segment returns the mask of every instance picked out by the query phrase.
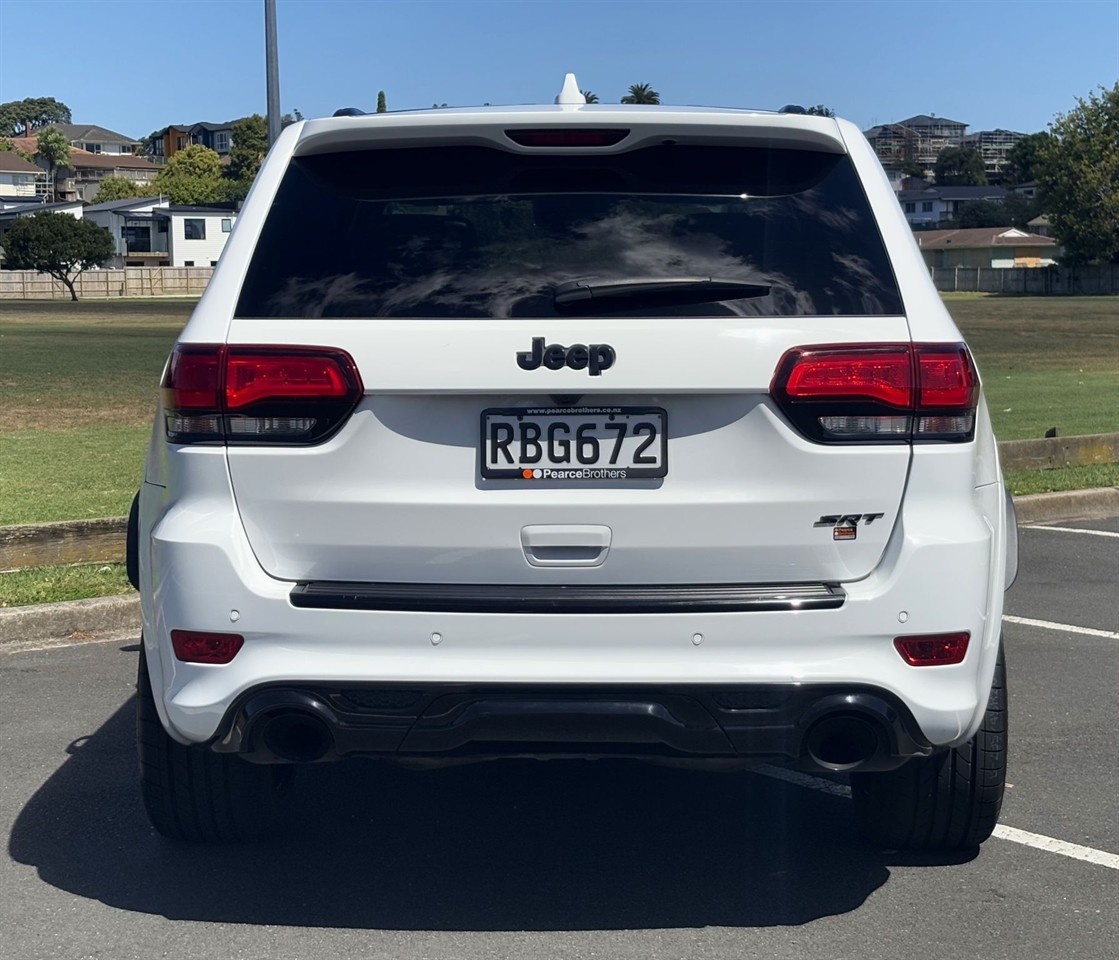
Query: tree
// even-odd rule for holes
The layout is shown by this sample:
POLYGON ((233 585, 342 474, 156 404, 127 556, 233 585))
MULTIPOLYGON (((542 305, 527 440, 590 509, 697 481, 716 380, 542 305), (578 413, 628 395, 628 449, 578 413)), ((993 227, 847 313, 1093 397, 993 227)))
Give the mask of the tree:
POLYGON ((154 144, 163 138, 163 130, 155 130, 147 136, 140 138, 136 154, 140 156, 149 157, 155 156, 154 144))
POLYGON ((382 90, 378 92, 377 99, 376 113, 387 113, 387 103, 385 91, 382 90))
POLYGON ((987 184, 983 159, 977 150, 961 147, 949 147, 942 150, 937 156, 934 167, 935 183, 939 186, 973 186, 987 184))
POLYGON ((0 136, 30 136, 34 130, 53 123, 70 123, 72 118, 69 107, 53 97, 32 98, 0 104, 0 136))
POLYGON ((1002 203, 983 200, 966 202, 960 206, 953 226, 962 229, 989 227, 1009 226, 1008 214, 1002 203))
POLYGON ((224 199, 227 195, 220 158, 216 152, 200 144, 193 144, 175 153, 156 177, 155 188, 161 193, 167 195, 173 204, 191 205, 212 203, 224 199))
POLYGON ((1063 244, 1066 259, 1074 263, 1097 262, 1119 262, 1119 82, 1109 89, 1101 87, 1086 99, 1077 98, 1077 106, 1067 114, 1057 116, 1050 126, 1051 138, 1041 145, 1036 181, 1055 236, 1063 244))
POLYGON ((645 83, 630 85, 628 94, 622 98, 620 102, 624 104, 660 104, 660 94, 645 83))
POLYGON ((592 103, 596 104, 599 103, 599 98, 594 92, 587 90, 582 90, 581 92, 584 96, 586 103, 590 104, 592 103))
POLYGON ((225 175, 230 179, 251 184, 269 148, 267 123, 264 117, 258 113, 236 120, 231 127, 230 162, 225 175))
POLYGON ((834 110, 822 104, 817 104, 817 105, 807 108, 805 112, 808 115, 832 118, 836 116, 834 110))
POLYGON ((31 269, 46 273, 63 283, 68 288, 73 302, 78 300, 73 281, 82 270, 97 266, 114 255, 113 239, 109 231, 89 220, 79 219, 65 213, 43 211, 32 216, 18 218, 5 235, 4 244, 9 266, 15 269, 31 269))
POLYGON ((923 164, 912 160, 904 160, 900 166, 900 171, 904 176, 922 179, 926 178, 926 170, 923 164))
POLYGON ((137 183, 124 177, 113 176, 101 180, 97 194, 92 201, 96 204, 119 200, 140 197, 146 195, 137 183))
POLYGON ((67 165, 71 158, 71 148, 64 134, 56 128, 46 128, 39 133, 37 139, 36 157, 40 158, 47 164, 52 190, 54 189, 56 171, 58 167, 67 165))
POLYGON ((1051 137, 1047 131, 1028 135, 1016 142, 1006 155, 1006 162, 1001 172, 1006 182, 1013 185, 1035 182, 1043 151, 1051 137))

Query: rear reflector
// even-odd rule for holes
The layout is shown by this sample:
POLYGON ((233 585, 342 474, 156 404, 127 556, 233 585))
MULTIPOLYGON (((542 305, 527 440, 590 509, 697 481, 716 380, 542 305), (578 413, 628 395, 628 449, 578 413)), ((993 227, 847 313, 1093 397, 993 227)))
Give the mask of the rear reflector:
POLYGON ((504 132, 508 138, 523 146, 538 147, 599 147, 616 145, 630 133, 629 129, 572 129, 536 129, 514 130, 508 129, 504 132))
POLYGON ((971 633, 965 632, 898 637, 894 641, 895 647, 908 664, 914 667, 959 664, 965 659, 971 633))
POLYGON ((918 442, 971 440, 980 385, 969 352, 963 344, 902 344, 846 344, 797 347, 786 352, 778 365, 770 390, 781 408, 802 433, 818 442, 918 442))
POLYGON ((171 630, 172 645, 176 656, 182 662, 213 664, 226 664, 232 661, 241 648, 244 642, 243 636, 235 634, 171 630))
POLYGON ((334 348, 180 344, 174 350, 162 386, 167 440, 176 443, 222 442, 231 443, 317 443, 329 437, 348 418, 364 391, 351 356, 334 348))

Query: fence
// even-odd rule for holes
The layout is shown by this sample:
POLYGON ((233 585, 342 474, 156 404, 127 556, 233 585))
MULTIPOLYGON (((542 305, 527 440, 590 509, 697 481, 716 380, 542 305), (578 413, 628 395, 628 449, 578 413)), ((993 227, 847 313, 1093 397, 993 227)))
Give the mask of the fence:
POLYGON ((929 268, 937 290, 944 292, 976 292, 1025 295, 1111 295, 1119 293, 1119 264, 1070 267, 1057 266, 1032 268, 1024 267, 1002 268, 959 267, 929 268))
MULTIPOLYGON (((147 267, 84 271, 75 278, 75 288, 80 298, 145 297, 198 295, 204 291, 213 272, 213 267, 147 267)), ((63 284, 46 274, 29 271, 0 270, 0 299, 69 299, 70 293, 63 284)))

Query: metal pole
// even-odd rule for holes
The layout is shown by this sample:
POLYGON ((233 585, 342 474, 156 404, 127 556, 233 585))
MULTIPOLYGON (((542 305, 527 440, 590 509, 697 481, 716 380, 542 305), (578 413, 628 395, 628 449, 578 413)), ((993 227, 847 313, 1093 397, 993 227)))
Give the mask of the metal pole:
POLYGON ((265 0, 265 27, 267 94, 267 114, 268 136, 270 146, 275 142, 281 132, 279 78, 277 42, 276 5, 275 0, 265 0))

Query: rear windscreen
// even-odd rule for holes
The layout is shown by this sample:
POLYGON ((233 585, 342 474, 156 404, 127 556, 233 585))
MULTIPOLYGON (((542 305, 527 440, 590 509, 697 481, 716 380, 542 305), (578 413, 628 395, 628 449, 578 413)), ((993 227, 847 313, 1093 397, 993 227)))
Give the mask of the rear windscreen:
POLYGON ((479 146, 372 150, 294 158, 277 192, 244 281, 237 308, 240 317, 403 317, 534 318, 570 315, 573 310, 605 316, 899 315, 903 308, 882 239, 848 156, 827 153, 755 147, 664 145, 608 156, 519 155, 479 146))

